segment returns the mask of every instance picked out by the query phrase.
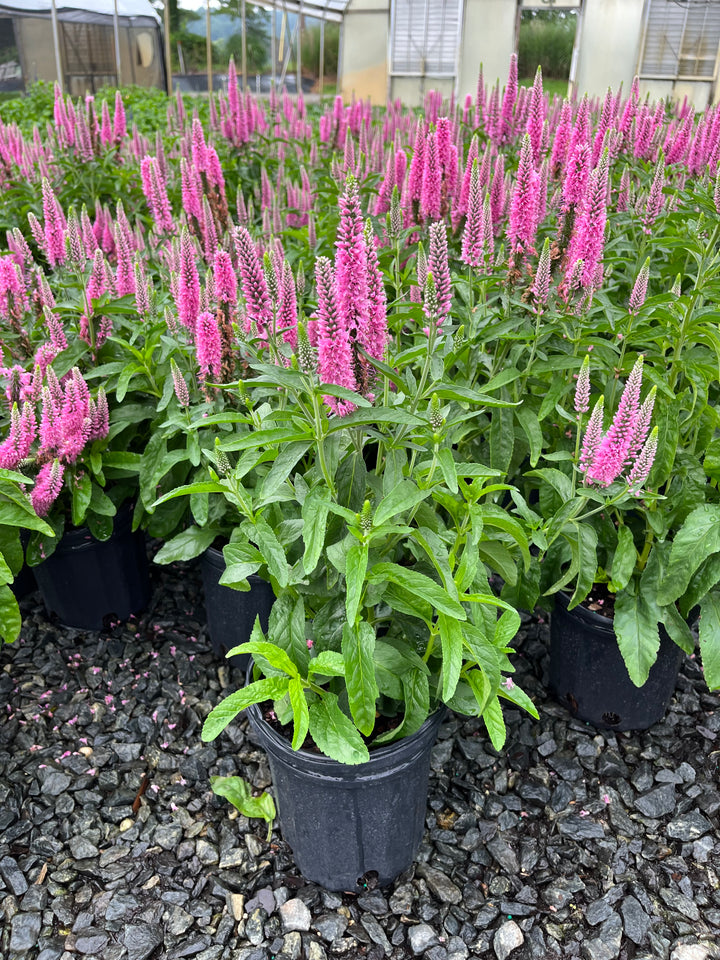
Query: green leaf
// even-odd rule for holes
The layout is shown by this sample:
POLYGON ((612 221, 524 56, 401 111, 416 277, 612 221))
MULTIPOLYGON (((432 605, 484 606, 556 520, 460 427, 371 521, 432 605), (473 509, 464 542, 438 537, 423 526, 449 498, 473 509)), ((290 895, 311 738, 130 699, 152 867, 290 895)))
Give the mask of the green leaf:
POLYGON ((507 682, 503 684, 498 692, 499 697, 508 700, 523 709, 536 719, 539 719, 538 711, 530 697, 516 684, 514 684, 509 677, 507 682))
POLYGON ((375 631, 369 623, 362 621, 356 623, 344 623, 342 642, 342 653, 345 669, 345 675, 349 706, 355 724, 359 731, 368 737, 371 733, 375 724, 376 702, 379 694, 375 676, 374 658, 375 638, 375 631))
POLYGON ((249 591, 251 588, 247 578, 258 570, 262 564, 262 556, 255 546, 247 542, 235 541, 223 546, 223 555, 225 562, 225 569, 219 579, 220 585, 245 592, 249 591))
POLYGON ((309 661, 308 672, 309 678, 316 675, 329 677, 336 676, 345 676, 345 663, 342 654, 333 651, 327 650, 321 652, 309 661))
POLYGON ((514 539, 520 549, 527 569, 531 563, 531 555, 529 549, 529 543, 525 532, 521 524, 500 507, 494 504, 484 504, 481 508, 484 527, 492 526, 501 529, 514 539))
POLYGON ((429 715, 429 685, 426 670, 417 668, 405 671, 401 677, 405 710, 402 723, 395 729, 375 738, 374 743, 379 744, 394 742, 402 738, 410 736, 419 730, 429 715))
POLYGON ((293 732, 292 749, 297 750, 301 748, 307 735, 309 727, 309 711, 303 683, 301 677, 295 677, 289 682, 288 692, 293 714, 293 732))
POLYGON ((365 583, 365 577, 367 569, 369 549, 367 544, 354 543, 347 552, 345 566, 346 588, 346 609, 348 624, 353 625, 356 621, 365 583))
POLYGON ((264 819, 270 826, 270 830, 276 817, 276 809, 272 796, 265 791, 257 797, 252 796, 251 787, 246 781, 239 777, 215 777, 210 777, 211 788, 215 794, 228 800, 240 813, 249 818, 264 819))
MULTIPOLYGON (((258 658, 263 658, 272 667, 294 678, 300 675, 297 666, 290 658, 286 651, 274 643, 261 640, 252 639, 248 642, 242 643, 229 652, 233 654, 250 654, 258 658)), ((256 626, 259 626, 259 615, 256 619, 256 626)))
POLYGON ((341 763, 353 765, 367 762, 369 758, 368 750, 359 733, 351 721, 341 710, 334 694, 328 693, 309 705, 310 733, 315 743, 325 755, 341 763))
POLYGON ((373 517, 373 525, 380 526, 399 514, 411 509, 428 497, 431 490, 421 490, 412 480, 404 479, 380 501, 373 517))
POLYGON ((141 468, 142 458, 142 454, 123 451, 105 451, 102 455, 103 468, 110 468, 132 473, 139 473, 141 468))
POLYGON ((303 559, 303 566, 306 574, 310 574, 316 567, 325 543, 330 495, 326 488, 313 488, 306 497, 302 507, 303 530, 302 534, 305 547, 303 559))
POLYGON ((83 525, 86 513, 92 497, 92 480, 87 472, 75 477, 71 484, 72 494, 72 521, 73 525, 78 527, 83 525))
POLYGON ((19 635, 22 623, 21 617, 17 601, 10 587, 3 583, 0 587, 0 635, 5 643, 10 643, 15 641, 19 635))
POLYGON ((273 530, 263 517, 257 516, 254 522, 254 528, 250 534, 250 538, 255 540, 262 554, 270 574, 277 582, 281 588, 287 587, 290 579, 290 568, 284 551, 273 530))
POLYGON ((562 501, 566 502, 572 500, 572 482, 568 476, 560 470, 556 468, 539 468, 526 472, 526 476, 539 478, 558 493, 562 501))
POLYGON ((492 744, 496 751, 501 752, 504 746, 506 739, 506 729, 501 706, 497 695, 489 701, 482 714, 482 717, 489 734, 492 744))
POLYGON ((720 590, 711 590, 700 602, 701 611, 699 627, 699 644, 705 679, 710 690, 720 689, 720 590))
POLYGON ((614 628, 620 651, 625 662, 630 677, 635 686, 642 687, 647 680, 650 669, 655 662, 660 644, 658 625, 660 613, 656 603, 639 587, 631 584, 628 588, 618 593, 615 598, 614 615, 614 628))
POLYGON ((527 438, 530 449, 530 463, 533 468, 536 466, 541 454, 543 442, 542 430, 536 413, 524 405, 516 408, 515 412, 516 416, 527 438))
POLYGON ((218 532, 216 528, 210 527, 201 528, 192 525, 165 543, 154 557, 154 562, 158 564, 166 564, 193 559, 203 553, 214 541, 218 532))
POLYGON ((577 562, 573 561, 573 566, 577 566, 577 577, 575 589, 568 608, 572 608, 586 598, 594 584, 597 571, 597 534, 594 528, 585 523, 574 522, 576 537, 571 539, 568 537, 572 550, 577 552, 577 562))
POLYGON ((624 589, 630 581, 636 566, 638 557, 632 532, 625 524, 621 523, 617 531, 618 542, 612 560, 610 589, 615 592, 624 589))
POLYGON ((19 528, 8 526, 0 526, 0 554, 9 567, 13 577, 19 573, 24 563, 24 553, 20 537, 19 528))
POLYGON ((514 417, 512 409, 499 408, 492 411, 490 430, 490 466, 507 473, 512 459, 514 447, 514 417))
POLYGON ((447 703, 454 695, 460 676, 463 658, 463 630, 459 621, 441 614, 438 618, 438 623, 442 649, 442 700, 447 703))
POLYGON ((433 580, 423 574, 394 563, 378 563, 373 565, 366 579, 371 582, 380 582, 387 580, 404 588, 431 603, 437 611, 459 620, 466 620, 467 616, 464 609, 458 601, 451 598, 445 590, 433 580))
POLYGON ((715 554, 707 558, 703 562, 693 575, 687 588, 679 603, 680 610, 683 616, 688 616, 691 610, 708 591, 720 581, 720 554, 715 554))
POLYGON ((713 554, 720 552, 720 505, 703 504, 692 511, 674 538, 669 562, 658 589, 658 604, 665 606, 678 600, 685 592, 692 576, 706 558, 713 554))
POLYGON ((305 455, 312 442, 308 440, 282 444, 280 452, 266 476, 257 499, 266 501, 270 499, 285 482, 298 462, 305 455))
MULTIPOLYGON (((521 618, 517 611, 513 610, 505 610, 498 619, 494 630, 493 643, 498 648, 503 649, 507 648, 519 630, 521 623, 521 618)), ((494 597, 490 597, 489 600, 494 600, 494 597)))
POLYGON ((446 484, 452 493, 458 493, 458 487, 457 472, 454 459, 451 450, 447 448, 441 448, 437 453, 438 461, 446 484))
POLYGON ((214 740, 236 716, 240 712, 252 704, 261 703, 267 700, 281 699, 287 692, 289 681, 288 677, 280 678, 272 677, 256 681, 227 697, 214 708, 205 720, 200 738, 205 742, 214 740))
POLYGON ((298 670, 304 674, 307 670, 310 656, 307 644, 306 626, 304 602, 302 596, 295 599, 286 593, 276 599, 270 613, 268 625, 268 635, 273 643, 284 650, 292 662, 296 665, 298 670))
POLYGON ((668 634, 671 638, 686 654, 691 655, 695 648, 695 640, 688 624, 680 613, 675 605, 673 604, 660 608, 662 622, 668 634))

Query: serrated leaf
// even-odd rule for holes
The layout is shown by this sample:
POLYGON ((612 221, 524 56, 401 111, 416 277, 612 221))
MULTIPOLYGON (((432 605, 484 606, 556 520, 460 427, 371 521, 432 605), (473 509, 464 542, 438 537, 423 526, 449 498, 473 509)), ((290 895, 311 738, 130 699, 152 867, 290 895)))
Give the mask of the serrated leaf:
POLYGON ((373 565, 368 574, 367 578, 369 582, 380 582, 387 580, 393 582, 426 601, 430 602, 437 611, 459 620, 466 620, 467 616, 463 607, 457 600, 452 599, 444 589, 432 579, 414 570, 406 568, 394 563, 379 563, 373 565))
POLYGON ((440 634, 442 653, 442 700, 447 703, 453 696, 459 680, 463 661, 463 630, 459 621, 441 614, 438 618, 438 625, 440 634))
POLYGON ((404 479, 380 501, 373 517, 373 524, 379 526, 385 523, 394 517, 411 509, 428 497, 431 490, 421 490, 413 481, 404 479))
MULTIPOLYGON (((228 696, 213 709, 206 719, 202 728, 201 739, 206 742, 215 739, 238 714, 252 704, 261 703, 267 700, 281 699, 287 693, 289 682, 289 677, 280 678, 272 677, 256 681, 228 696)), ((249 645, 240 645, 244 647, 249 645)))
POLYGON ((272 797, 267 791, 256 797, 252 796, 251 787, 246 781, 239 777, 210 777, 211 788, 215 794, 228 800, 240 813, 249 818, 264 819, 270 826, 270 831, 276 816, 276 808, 272 797))
POLYGON ((613 556, 611 568, 611 589, 616 592, 625 588, 629 582, 635 569, 638 557, 632 533, 629 527, 621 523, 617 531, 618 542, 613 556))
POLYGON ((704 597, 700 603, 701 610, 699 628, 699 644, 705 680, 710 690, 720 689, 720 591, 713 590, 704 597))
POLYGON ((488 731, 492 744, 496 751, 500 752, 504 747, 506 739, 506 729, 501 706, 497 696, 490 699, 482 714, 482 718, 488 731))
POLYGON ((368 562, 369 549, 366 543, 354 543, 347 552, 345 563, 346 593, 346 612, 348 624, 353 625, 356 621, 363 593, 368 562))
POLYGON ((660 644, 658 625, 661 613, 652 599, 643 591, 632 585, 627 589, 616 594, 614 610, 614 629, 620 651, 632 682, 638 687, 643 686, 647 680, 650 670, 656 659, 660 644))
POLYGON ((307 735, 309 727, 309 711, 304 687, 301 678, 297 677, 291 680, 288 687, 288 693, 293 715, 293 730, 292 749, 297 750, 301 748, 307 735))
POLYGON ((345 678, 350 710, 355 724, 359 731, 368 737, 371 733, 375 723, 376 703, 379 693, 376 682, 374 661, 375 631, 369 623, 361 621, 357 623, 346 622, 343 627, 342 644, 342 653, 345 669, 345 678))
POLYGON ((186 561, 198 556, 211 546, 217 535, 217 528, 201 528, 194 525, 189 527, 165 543, 154 557, 154 562, 163 565, 178 561, 186 561))
POLYGON ((441 448, 437 454, 438 461, 446 484, 452 493, 457 493, 459 489, 455 462, 451 450, 447 448, 441 448))
POLYGON ((325 755, 341 763, 354 765, 367 762, 369 758, 368 750, 359 733, 349 718, 341 711, 335 695, 328 693, 309 705, 310 733, 315 743, 325 755))
POLYGON ((308 667, 308 676, 311 677, 316 675, 332 677, 333 676, 345 676, 345 663, 342 654, 334 651, 326 650, 321 652, 315 657, 310 659, 308 667))
POLYGON ((303 529, 302 534, 305 547, 303 562, 305 573, 310 574, 316 567, 325 543, 330 496, 328 491, 324 488, 315 488, 308 493, 302 506, 303 529))
POLYGON ((720 506, 712 504, 703 504, 691 512, 675 536, 670 555, 670 559, 658 588, 658 601, 660 605, 665 606, 678 600, 685 592, 692 576, 708 556, 720 552, 720 506))
POLYGON ((17 601, 10 587, 3 583, 0 587, 0 634, 5 643, 10 643, 16 640, 20 632, 22 621, 17 601))

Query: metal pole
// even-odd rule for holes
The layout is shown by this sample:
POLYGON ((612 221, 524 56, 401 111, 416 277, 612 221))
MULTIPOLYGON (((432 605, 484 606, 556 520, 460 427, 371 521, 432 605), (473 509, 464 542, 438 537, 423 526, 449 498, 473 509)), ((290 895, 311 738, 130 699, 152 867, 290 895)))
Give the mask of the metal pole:
POLYGON ((166 70, 166 83, 168 96, 172 96, 173 89, 172 88, 171 50, 170 31, 170 13, 169 0, 164 0, 164 39, 166 70))
POLYGON ((212 58, 211 20, 210 0, 206 0, 206 48, 207 70, 208 95, 211 97, 213 93, 212 58))
POLYGON ((116 72, 117 86, 122 86, 121 56, 120 53, 120 42, 119 25, 117 0, 114 0, 113 19, 114 45, 115 52, 116 72))
POLYGON ((323 17, 320 23, 320 40, 319 63, 319 93, 322 100, 324 89, 324 53, 325 31, 325 18, 323 17))
POLYGON ((277 62, 276 35, 276 10, 273 6, 271 14, 271 56, 272 66, 271 89, 274 89, 275 85, 275 78, 277 62))
POLYGON ((58 23, 57 15, 56 0, 51 0, 51 14, 53 38, 57 79, 61 93, 64 91, 64 82, 60 51, 58 23))
POLYGON ((246 92, 248 88, 247 71, 247 53, 246 30, 246 0, 242 0, 241 8, 242 28, 242 67, 243 91, 246 92))
POLYGON ((301 40, 303 13, 303 0, 300 0, 300 2, 296 32, 296 78, 297 90, 298 96, 301 92, 301 40))

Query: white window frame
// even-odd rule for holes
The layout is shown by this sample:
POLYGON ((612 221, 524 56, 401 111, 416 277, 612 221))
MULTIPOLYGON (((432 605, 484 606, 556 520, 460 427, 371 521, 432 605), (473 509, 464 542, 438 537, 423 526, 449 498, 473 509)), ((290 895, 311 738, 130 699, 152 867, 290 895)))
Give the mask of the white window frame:
POLYGON ((390 55, 390 77, 431 77, 456 80, 458 73, 459 57, 464 15, 464 0, 391 0, 391 25, 389 41, 390 55), (436 12, 438 7, 442 8, 444 20, 448 11, 457 10, 457 20, 456 29, 452 32, 453 56, 442 60, 439 68, 427 68, 426 64, 433 49, 444 38, 429 36, 429 20, 431 11, 436 12), (408 46, 416 46, 414 62, 399 61, 397 46, 397 31, 401 28, 397 9, 400 4, 411 8, 410 17, 422 18, 423 26, 421 48, 418 50, 413 37, 408 37, 408 46))
MULTIPOLYGON (((641 80, 702 82, 707 83, 714 83, 718 73, 718 59, 720 55, 720 0, 646 0, 641 46, 637 73, 641 80), (652 20, 654 14, 661 18, 666 10, 677 8, 684 14, 680 36, 671 40, 667 38, 668 46, 675 61, 674 69, 667 72, 650 69, 653 65, 652 61, 646 68, 648 39, 654 27, 652 20), (718 16, 713 32, 717 34, 714 52, 703 56, 698 56, 696 51, 684 51, 683 47, 691 18, 703 14, 702 24, 698 30, 696 24, 692 24, 699 37, 706 33, 708 14, 712 11, 718 16), (681 63, 694 60, 696 72, 681 72, 681 63), (697 73, 698 63, 708 64, 709 72, 697 73)), ((655 28, 663 29, 659 20, 655 28)))

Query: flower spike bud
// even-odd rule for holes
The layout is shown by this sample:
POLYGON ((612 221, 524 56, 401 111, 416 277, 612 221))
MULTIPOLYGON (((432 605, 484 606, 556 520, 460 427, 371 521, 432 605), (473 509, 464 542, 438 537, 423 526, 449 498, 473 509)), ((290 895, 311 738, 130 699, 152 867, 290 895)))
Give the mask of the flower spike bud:
POLYGON ((579 469, 581 473, 587 474, 589 467, 593 462, 602 438, 602 433, 604 413, 604 398, 601 394, 594 407, 584 437, 579 460, 579 469))
POLYGON ((578 417, 589 410, 590 384, 590 356, 586 353, 577 380, 575 394, 574 406, 578 417))
POLYGON ((636 315, 642 306, 646 298, 649 278, 649 273, 650 259, 648 256, 636 279, 629 301, 629 314, 636 315))
POLYGON ((359 518, 360 526, 364 535, 366 536, 371 532, 373 525, 373 513, 370 500, 365 500, 359 518))
POLYGON ((424 288, 424 309, 425 315, 429 323, 437 325, 439 316, 439 306, 435 282, 432 273, 428 271, 424 288))
POLYGON ((307 373, 311 373, 315 372, 317 365, 317 360, 315 352, 310 342, 305 324, 301 321, 298 321, 297 328, 297 343, 296 350, 299 366, 302 371, 307 373))
POLYGON ((30 495, 31 502, 37 515, 42 517, 47 515, 62 489, 64 467, 57 458, 51 462, 45 463, 40 469, 33 489, 30 495))
POLYGON ((681 274, 678 274, 671 290, 674 296, 679 297, 682 295, 682 279, 681 274))
POLYGON ((215 437, 215 463, 220 476, 228 476, 232 471, 232 465, 226 453, 221 449, 219 437, 215 437))
POLYGON ((418 284, 421 290, 423 290, 427 279, 428 269, 427 260, 422 242, 419 242, 416 257, 416 268, 418 284))
POLYGON ((296 271, 296 288, 298 297, 302 297, 305 291, 306 285, 306 279, 304 265, 302 259, 300 259, 296 271))
POLYGON ((540 256, 532 290, 538 308, 542 308, 547 304, 551 275, 551 270, 550 243, 549 238, 545 238, 543 248, 540 256))
POLYGON ((435 433, 438 434, 445 422, 441 412, 441 406, 439 398, 437 394, 433 392, 429 405, 428 419, 435 433))
POLYGON ((402 232, 403 226, 402 210, 400 200, 400 193, 397 184, 393 188, 391 196, 389 217, 390 223, 390 236, 394 239, 398 239, 402 232))
POLYGON ((174 387, 174 391, 179 404, 183 407, 189 406, 190 399, 187 384, 180 369, 174 359, 175 358, 171 358, 171 369, 174 387))
POLYGON ((269 294, 273 303, 279 302, 280 290, 277 274, 270 254, 267 250, 263 256, 263 268, 266 282, 269 294))
POLYGON ((639 491, 647 479, 652 468, 657 450, 658 440, 658 428, 656 425, 652 431, 635 462, 628 476, 628 484, 630 489, 635 495, 639 495, 639 491))

